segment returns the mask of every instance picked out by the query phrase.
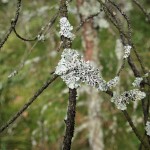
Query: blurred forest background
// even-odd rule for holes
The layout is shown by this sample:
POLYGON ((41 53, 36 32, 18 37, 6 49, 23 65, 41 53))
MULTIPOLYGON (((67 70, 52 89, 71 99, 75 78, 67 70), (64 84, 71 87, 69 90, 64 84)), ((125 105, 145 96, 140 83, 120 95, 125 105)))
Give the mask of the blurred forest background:
MULTIPOLYGON (((50 76, 50 72, 54 70, 60 58, 62 50, 57 51, 60 44, 59 27, 59 17, 52 28, 44 33, 44 40, 29 42, 25 42, 16 37, 13 32, 0 52, 0 126, 2 126, 9 118, 15 114, 34 93, 46 80, 50 76)), ((65 126, 64 119, 66 115, 68 100, 68 89, 62 80, 58 79, 27 109, 15 123, 10 126, 4 133, 0 135, 0 150, 56 150, 61 148, 65 126)), ((110 101, 110 97, 101 92, 92 91, 89 87, 83 85, 78 91, 77 109, 75 131, 72 148, 74 150, 96 150, 92 145, 100 146, 97 150, 136 150, 138 149, 140 143, 135 136, 122 114, 110 101)), ((97 53, 92 59, 86 52, 84 37, 84 26, 76 33, 76 37, 73 43, 73 48, 78 50, 89 59, 95 61, 101 70, 102 77, 107 81, 115 77, 121 62, 119 53, 121 53, 121 44, 119 39, 119 35, 117 31, 104 14, 94 18, 95 22, 93 29, 94 43, 97 38, 97 53)), ((59 1, 53 0, 24 0, 22 4, 20 16, 16 28, 17 32, 21 35, 26 38, 32 39, 37 36, 42 27, 47 24, 59 8, 59 1)), ((130 18, 133 32, 132 37, 134 42, 146 68, 150 68, 150 25, 146 20, 145 16, 131 0, 116 0, 120 5, 123 10, 127 13, 130 18)), ((2 40, 10 25, 11 21, 15 14, 17 0, 0 0, 0 40, 2 40)), ((142 134, 144 133, 143 116, 140 102, 129 105, 128 110, 136 126, 142 134)), ((120 91, 129 90, 134 79, 131 69, 127 64, 125 69, 121 74, 121 81, 116 90, 120 91)), ((74 28, 79 25, 81 14, 79 14, 80 7, 79 0, 69 2, 69 19, 74 28)), ((146 9, 150 11, 150 0, 140 0, 146 9)), ((97 5, 93 0, 93 5, 97 5)), ((136 57, 133 61, 137 62, 136 57)))

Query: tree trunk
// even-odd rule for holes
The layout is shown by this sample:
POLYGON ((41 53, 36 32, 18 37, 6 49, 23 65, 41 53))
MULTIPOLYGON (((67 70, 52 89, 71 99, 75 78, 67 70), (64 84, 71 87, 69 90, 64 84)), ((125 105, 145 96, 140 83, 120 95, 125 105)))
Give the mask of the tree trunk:
MULTIPOLYGON (((102 98, 100 98, 100 97, 97 90, 93 88, 89 87, 87 87, 89 92, 87 92, 88 108, 88 116, 89 122, 88 126, 89 132, 89 140, 90 148, 93 150, 103 150, 104 148, 103 139, 102 122, 100 118, 101 106, 102 98)), ((89 21, 84 23, 82 29, 83 40, 83 44, 85 49, 85 54, 84 52, 85 57, 85 61, 86 60, 92 61, 95 65, 96 62, 99 66, 98 61, 99 63, 98 56, 98 50, 99 52, 98 43, 98 39, 96 30, 93 27, 93 21, 91 18, 89 21)), ((80 8, 83 9, 83 5, 87 2, 83 0, 77 0, 77 5, 79 12, 80 12, 80 8)), ((81 20, 81 21, 87 17, 80 13, 80 16, 81 20)), ((94 2, 91 0, 87 3, 93 4, 94 2)))

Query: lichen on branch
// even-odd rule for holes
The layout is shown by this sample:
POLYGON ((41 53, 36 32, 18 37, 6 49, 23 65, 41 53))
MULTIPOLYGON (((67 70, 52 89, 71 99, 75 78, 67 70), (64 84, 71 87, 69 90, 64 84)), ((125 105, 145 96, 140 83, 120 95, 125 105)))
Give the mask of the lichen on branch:
POLYGON ((93 67, 92 65, 89 61, 85 61, 83 58, 76 50, 72 49, 64 49, 64 50, 61 56, 61 60, 59 62, 57 67, 56 68, 55 74, 60 75, 63 80, 67 85, 68 87, 72 89, 80 87, 81 82, 84 83, 85 83, 96 88, 101 91, 106 91, 110 88, 114 87, 118 84, 119 80, 119 77, 117 76, 113 79, 108 82, 107 82, 100 76, 100 72, 98 68, 93 67))

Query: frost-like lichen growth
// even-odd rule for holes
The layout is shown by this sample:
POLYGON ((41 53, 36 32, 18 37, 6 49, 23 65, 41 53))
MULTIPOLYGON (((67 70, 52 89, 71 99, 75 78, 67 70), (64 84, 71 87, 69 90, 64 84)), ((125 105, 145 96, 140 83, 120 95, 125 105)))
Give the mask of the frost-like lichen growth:
POLYGON ((149 135, 150 137, 150 121, 147 121, 145 129, 148 136, 149 135))
POLYGON ((67 85, 68 87, 72 89, 77 88, 80 86, 80 82, 86 82, 87 84, 97 88, 100 90, 105 91, 107 90, 107 86, 106 81, 103 80, 101 76, 100 78, 99 70, 94 68, 89 62, 90 61, 85 62, 83 59, 83 57, 79 55, 79 54, 76 50, 70 49, 64 49, 64 50, 61 57, 62 57, 58 64, 58 65, 56 68, 55 74, 60 75, 61 77, 67 85))
POLYGON ((77 88, 80 86, 79 79, 80 81, 80 79, 76 73, 77 73, 76 70, 78 67, 78 65, 80 58, 79 54, 75 51, 71 49, 64 49, 64 50, 61 56, 61 60, 59 62, 57 67, 56 68, 55 74, 60 75, 64 82, 66 83, 68 87, 72 89, 77 88))
POLYGON ((147 72, 144 76, 144 77, 148 77, 150 72, 148 74, 147 72))
POLYGON ((15 76, 18 72, 19 71, 15 70, 10 74, 9 73, 8 78, 11 78, 15 76))
POLYGON ((134 82, 131 84, 135 87, 140 87, 140 84, 142 80, 143 82, 143 78, 142 77, 138 77, 136 78, 135 78, 134 82))
POLYGON ((71 25, 66 17, 62 17, 60 20, 60 32, 59 32, 61 36, 63 36, 72 40, 73 40, 75 36, 73 36, 75 35, 70 32, 73 30, 73 26, 71 26, 71 25))
POLYGON ((64 50, 61 56, 61 60, 59 62, 57 67, 56 68, 55 74, 60 75, 63 80, 67 85, 68 87, 72 89, 80 87, 80 83, 82 82, 94 87, 102 91, 107 91, 109 87, 110 88, 115 87, 119 80, 119 77, 116 77, 108 82, 105 81, 100 75, 99 69, 93 67, 91 63, 88 60, 87 62, 83 60, 83 58, 76 50, 70 49, 64 49, 64 50))
POLYGON ((45 36, 42 34, 40 35, 38 35, 37 38, 38 41, 44 41, 45 40, 45 36))
POLYGON ((119 76, 116 76, 115 78, 107 82, 107 87, 111 89, 111 88, 116 86, 119 82, 119 76))
POLYGON ((146 94, 137 89, 132 89, 134 90, 126 91, 120 95, 117 95, 115 92, 114 95, 111 99, 111 102, 114 102, 118 109, 122 110, 126 110, 127 108, 126 104, 129 104, 130 100, 133 101, 140 100, 144 98, 145 98, 146 94))
POLYGON ((124 46, 124 52, 125 50, 124 55, 123 57, 125 58, 128 58, 130 54, 131 48, 133 48, 129 45, 125 45, 127 46, 124 46))

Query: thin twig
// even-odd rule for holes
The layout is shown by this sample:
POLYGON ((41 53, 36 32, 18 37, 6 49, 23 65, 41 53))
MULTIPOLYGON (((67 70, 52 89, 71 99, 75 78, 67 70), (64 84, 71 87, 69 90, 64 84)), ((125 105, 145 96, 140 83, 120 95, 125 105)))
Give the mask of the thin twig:
POLYGON ((50 20, 48 24, 41 28, 41 30, 37 35, 36 37, 32 39, 28 39, 23 37, 19 34, 18 33, 16 30, 15 26, 14 29, 13 29, 16 36, 20 39, 24 41, 36 41, 38 39, 38 35, 41 35, 47 32, 47 30, 49 30, 54 24, 58 16, 59 12, 59 10, 50 20))
POLYGON ((89 21, 91 19, 92 19, 100 14, 100 11, 94 14, 89 16, 82 21, 81 22, 79 25, 80 26, 77 26, 75 31, 78 32, 80 29, 84 24, 85 23, 89 21))
MULTIPOLYGON (((104 8, 105 13, 107 14, 108 11, 109 15, 108 16, 112 23, 113 23, 120 33, 121 38, 124 46, 125 43, 124 38, 124 37, 128 39, 125 34, 121 27, 120 23, 117 19, 116 17, 111 11, 102 1, 98 0, 104 8)), ((129 115, 128 116, 126 111, 124 114, 131 127, 133 131, 137 137, 141 142, 144 146, 145 147, 149 147, 149 146, 146 142, 145 144, 145 140, 143 143, 143 140, 138 131, 134 125, 129 115)), ((129 56, 128 61, 129 64, 131 68, 134 73, 135 76, 138 77, 140 76, 140 74, 137 68, 132 60, 131 56, 129 56)), ((107 94, 111 95, 112 97, 113 93, 110 91, 108 92, 107 90, 107 94)), ((125 67, 123 65, 123 68, 121 66, 121 70, 125 67)))
POLYGON ((121 112, 124 114, 124 115, 128 122, 135 134, 141 142, 145 148, 147 150, 149 150, 150 148, 149 144, 146 142, 145 141, 141 136, 134 125, 128 113, 126 113, 128 112, 124 110, 124 111, 121 112))
MULTIPOLYGON (((33 50, 35 46, 36 46, 39 41, 40 40, 36 40, 33 45, 28 51, 28 52, 25 51, 24 55, 22 59, 22 60, 14 71, 16 72, 14 75, 14 76, 19 73, 19 72, 24 66, 25 62, 33 50)), ((57 12, 50 20, 44 27, 42 27, 38 34, 38 35, 42 35, 42 34, 46 36, 48 34, 48 30, 50 30, 53 26, 59 14, 59 11, 57 11, 57 12)))
MULTIPOLYGON (((138 60, 138 62, 139 62, 142 69, 143 73, 146 73, 144 66, 140 57, 138 53, 137 52, 136 48, 133 43, 132 41, 131 34, 131 28, 130 21, 126 14, 123 12, 122 11, 117 4, 109 0, 109 3, 110 1, 112 5, 116 7, 123 16, 127 22, 128 26, 128 35, 126 35, 126 34, 122 29, 122 25, 120 23, 119 19, 117 18, 116 17, 111 11, 107 5, 99 0, 98 0, 104 8, 104 10, 106 14, 115 27, 117 28, 120 34, 120 35, 123 45, 126 45, 126 41, 129 45, 131 45, 138 60), (108 16, 107 14, 108 11, 108 16)), ((129 65, 131 68, 135 76, 138 77, 140 76, 140 72, 138 70, 136 66, 132 60, 131 55, 130 58, 128 60, 129 65)), ((123 70, 124 66, 125 65, 122 65, 119 71, 119 73, 123 70)))
POLYGON ((133 72, 135 77, 140 77, 141 76, 140 73, 137 68, 133 62, 132 58, 131 57, 130 55, 128 58, 128 63, 131 68, 133 72))
POLYGON ((126 13, 121 10, 118 4, 113 1, 109 0, 108 0, 121 14, 125 19, 127 23, 128 27, 128 36, 126 37, 129 44, 130 45, 131 45, 138 60, 142 70, 144 74, 146 73, 145 68, 141 59, 138 53, 134 44, 132 40, 132 31, 131 24, 130 20, 126 14, 126 13))
MULTIPOLYGON (((145 148, 146 149, 148 150, 150 147, 147 142, 144 141, 144 140, 139 133, 139 132, 132 121, 131 117, 130 116, 126 110, 122 111, 122 112, 124 115, 129 124, 136 136, 139 140, 141 143, 145 148)), ((113 96, 113 92, 111 91, 107 91, 104 93, 106 93, 112 97, 113 96)))
POLYGON ((36 41, 37 39, 37 37, 36 37, 32 39, 27 39, 18 34, 15 28, 14 27, 14 32, 16 36, 20 39, 24 41, 36 41))
MULTIPOLYGON (((139 55, 133 42, 132 43, 132 38, 131 25, 130 20, 126 14, 121 10, 118 4, 113 1, 109 0, 108 0, 121 14, 125 19, 127 23, 128 27, 128 37, 126 37, 129 44, 130 45, 131 45, 137 58, 143 72, 145 75, 146 71, 145 68, 141 59, 139 55)), ((149 104, 148 100, 149 102, 148 98, 147 100, 145 99, 140 100, 142 101, 142 105, 144 117, 144 124, 145 126, 148 118, 149 110, 149 104)), ((131 58, 131 55, 128 60, 128 62, 134 72, 135 77, 138 77, 140 75, 138 71, 137 73, 137 70, 131 58)), ((142 83, 141 86, 141 88, 144 88, 145 84, 142 83)), ((145 134, 148 138, 148 139, 150 138, 146 135, 146 131, 145 134)), ((143 9, 144 11, 144 8, 143 9)))
POLYGON ((54 75, 53 78, 47 80, 40 89, 36 90, 38 91, 36 92, 35 93, 29 100, 16 114, 4 125, 0 128, 0 133, 1 133, 7 128, 14 122, 15 122, 18 117, 33 103, 38 97, 39 96, 40 96, 47 87, 52 83, 54 82, 52 81, 56 81, 55 80, 58 76, 59 75, 54 75))
POLYGON ((132 0, 141 10, 148 20, 149 23, 150 21, 150 13, 148 13, 145 9, 140 3, 138 0, 132 0))
POLYGON ((3 40, 0 42, 0 50, 2 48, 5 43, 12 32, 16 25, 19 17, 21 6, 21 1, 23 0, 18 0, 17 5, 17 7, 15 17, 16 18, 12 19, 10 28, 9 29, 3 40))

